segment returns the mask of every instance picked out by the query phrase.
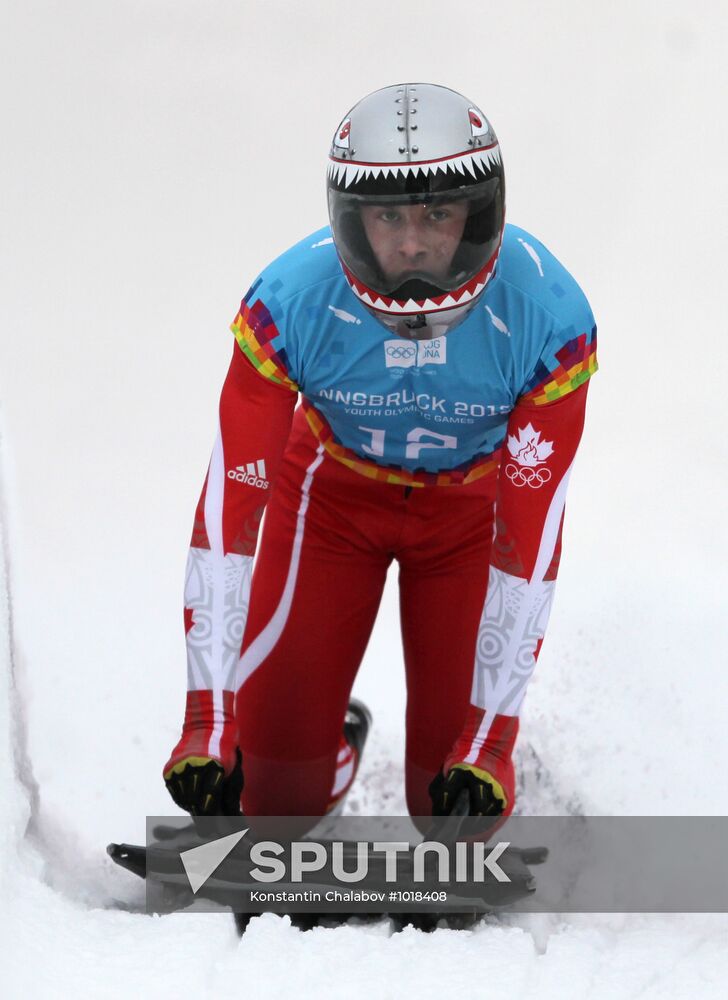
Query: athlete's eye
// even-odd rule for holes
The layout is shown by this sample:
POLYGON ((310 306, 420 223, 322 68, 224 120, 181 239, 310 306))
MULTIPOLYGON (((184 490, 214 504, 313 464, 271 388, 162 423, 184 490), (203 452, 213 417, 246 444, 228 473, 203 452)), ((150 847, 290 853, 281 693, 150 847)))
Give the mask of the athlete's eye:
POLYGON ((400 213, 393 209, 382 209, 379 214, 380 220, 387 223, 394 223, 399 221, 400 213))
POLYGON ((429 214, 430 219, 435 222, 441 222, 445 221, 451 217, 451 213, 449 210, 441 208, 432 209, 429 214))

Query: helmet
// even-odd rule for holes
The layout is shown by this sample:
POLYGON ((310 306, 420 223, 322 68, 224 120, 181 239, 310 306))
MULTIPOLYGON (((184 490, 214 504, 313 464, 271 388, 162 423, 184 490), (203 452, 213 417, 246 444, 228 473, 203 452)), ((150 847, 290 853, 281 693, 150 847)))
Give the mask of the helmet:
POLYGON ((425 339, 441 336, 466 317, 493 276, 504 233, 505 185, 499 144, 491 125, 479 109, 461 94, 442 86, 418 83, 389 86, 370 94, 353 107, 336 130, 328 160, 328 203, 334 243, 346 278, 356 297, 387 327, 402 337, 425 339))

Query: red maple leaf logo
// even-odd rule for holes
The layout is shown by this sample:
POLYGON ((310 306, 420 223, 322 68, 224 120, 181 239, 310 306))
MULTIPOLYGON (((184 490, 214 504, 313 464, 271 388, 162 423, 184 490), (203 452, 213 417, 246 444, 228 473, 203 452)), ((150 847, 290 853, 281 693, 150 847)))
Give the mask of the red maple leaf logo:
POLYGON ((195 624, 193 616, 194 613, 192 608, 184 607, 184 616, 185 636, 193 628, 195 624))

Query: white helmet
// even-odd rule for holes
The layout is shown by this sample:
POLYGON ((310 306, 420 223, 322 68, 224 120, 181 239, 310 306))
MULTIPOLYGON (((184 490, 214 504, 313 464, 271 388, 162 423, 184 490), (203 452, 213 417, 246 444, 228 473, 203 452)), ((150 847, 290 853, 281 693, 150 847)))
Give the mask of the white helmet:
POLYGON ((328 204, 334 242, 347 280, 357 298, 389 329, 407 338, 428 339, 445 334, 464 318, 492 279, 503 236, 505 209, 505 185, 499 144, 493 129, 481 111, 461 94, 436 84, 398 84, 374 92, 357 103, 338 126, 330 151, 328 173, 328 204))

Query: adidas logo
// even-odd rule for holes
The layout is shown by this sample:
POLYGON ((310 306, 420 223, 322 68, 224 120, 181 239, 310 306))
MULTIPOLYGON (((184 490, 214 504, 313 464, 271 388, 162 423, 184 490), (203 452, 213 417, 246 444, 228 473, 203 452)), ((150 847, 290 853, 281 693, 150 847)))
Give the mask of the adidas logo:
POLYGON ((266 476, 265 464, 264 460, 258 460, 228 471, 227 477, 242 483, 266 490, 270 486, 266 476))

